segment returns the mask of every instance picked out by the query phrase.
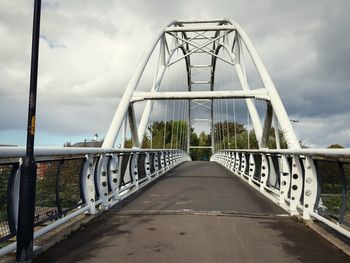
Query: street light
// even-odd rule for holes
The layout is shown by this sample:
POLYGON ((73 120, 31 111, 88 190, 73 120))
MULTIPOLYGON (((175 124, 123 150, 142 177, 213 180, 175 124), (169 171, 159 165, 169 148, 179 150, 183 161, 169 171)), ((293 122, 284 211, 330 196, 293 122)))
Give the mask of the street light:
POLYGON ((28 111, 27 134, 26 156, 21 167, 19 201, 18 218, 16 262, 33 262, 33 232, 35 208, 36 176, 37 167, 34 157, 34 147, 36 103, 37 86, 38 64, 40 29, 41 0, 34 0, 34 7, 33 23, 32 42, 31 64, 30 81, 29 106, 28 111))

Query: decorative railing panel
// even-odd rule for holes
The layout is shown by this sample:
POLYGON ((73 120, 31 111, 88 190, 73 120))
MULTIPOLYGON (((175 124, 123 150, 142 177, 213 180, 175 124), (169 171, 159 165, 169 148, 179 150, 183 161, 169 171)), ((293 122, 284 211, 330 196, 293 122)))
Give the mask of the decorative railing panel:
POLYGON ((305 220, 314 219, 319 220, 350 238, 349 226, 350 226, 350 151, 347 149, 337 150, 325 149, 273 150, 264 149, 262 150, 225 150, 219 151, 211 157, 211 161, 215 161, 221 164, 246 181, 272 200, 288 211, 293 215, 301 215, 305 220))
MULTIPOLYGON (((100 209, 107 209, 157 178, 168 170, 185 161, 189 161, 190 157, 183 150, 123 150, 95 148, 47 148, 36 151, 37 159, 37 169, 35 215, 35 226, 42 227, 33 234, 37 237, 45 233, 76 216, 83 213, 95 213, 100 209), (166 166, 161 167, 161 156, 167 156, 166 166)), ((16 236, 21 159, 25 152, 22 148, 5 148, 0 148, 0 241, 6 241, 16 236)), ((0 256, 15 249, 15 242, 0 249, 0 256)))

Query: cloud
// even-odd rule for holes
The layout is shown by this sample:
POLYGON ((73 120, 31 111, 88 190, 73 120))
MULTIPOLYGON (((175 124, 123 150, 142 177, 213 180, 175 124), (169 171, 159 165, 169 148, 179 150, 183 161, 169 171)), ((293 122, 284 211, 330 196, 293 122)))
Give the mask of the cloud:
MULTIPOLYGON (((350 9, 350 2, 343 0, 332 2, 324 0, 316 1, 284 1, 256 0, 247 2, 243 0, 213 2, 208 0, 196 1, 158 1, 154 0, 142 1, 131 0, 126 2, 109 0, 101 1, 65 0, 59 1, 43 0, 41 31, 39 80, 38 85, 38 128, 42 134, 63 134, 72 138, 80 134, 94 134, 97 130, 101 137, 105 134, 120 98, 142 55, 158 30, 170 21, 176 19, 199 19, 228 17, 237 20, 247 32, 256 47, 267 67, 291 118, 300 119, 299 127, 295 126, 301 138, 316 146, 322 146, 337 143, 348 145, 348 131, 346 123, 349 110, 348 102, 350 51, 350 37, 346 33, 350 25, 350 19, 346 11, 350 9), (327 121, 331 124, 324 126, 316 125, 327 121), (337 120, 337 125, 333 124, 333 120, 337 120)), ((19 1, 4 0, 0 4, 0 34, 4 40, 0 44, 0 126, 1 134, 0 143, 18 143, 14 137, 6 136, 6 131, 22 131, 26 124, 31 43, 32 11, 32 2, 23 0, 19 1)), ((249 83, 252 88, 261 88, 261 83, 253 67, 246 55, 249 83)), ((151 61, 151 66, 146 72, 140 83, 140 89, 145 90, 152 84, 155 61, 151 61)), ((239 118, 244 120, 246 115, 244 105, 237 108, 239 118)), ((183 72, 180 64, 178 69, 174 69, 170 73, 183 72)), ((169 77, 168 83, 176 83, 175 77, 169 77)), ((155 115, 161 117, 162 111, 158 110, 155 115)), ((141 107, 138 111, 138 118, 142 111, 141 107)), ((166 81, 161 88, 166 89, 166 81)), ((42 138, 42 142, 47 142, 46 138, 42 138)))

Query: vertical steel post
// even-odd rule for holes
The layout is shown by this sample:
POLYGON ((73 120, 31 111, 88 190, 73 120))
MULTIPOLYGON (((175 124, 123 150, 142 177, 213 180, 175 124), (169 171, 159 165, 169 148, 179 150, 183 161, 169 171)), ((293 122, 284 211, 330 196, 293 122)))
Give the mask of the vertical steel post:
POLYGON ((214 99, 212 99, 211 102, 211 147, 212 155, 214 154, 215 150, 215 143, 214 138, 215 134, 214 123, 214 115, 213 111, 214 103, 214 99))
POLYGON ((27 132, 27 137, 26 156, 22 165, 21 171, 20 182, 19 212, 18 221, 17 244, 16 262, 33 262, 33 231, 35 207, 35 199, 36 177, 37 166, 34 157, 34 146, 35 124, 36 102, 37 86, 38 64, 40 30, 41 0, 34 0, 34 7, 33 23, 32 42, 31 67, 29 102, 28 117, 27 132))
POLYGON ((191 138, 191 101, 189 98, 188 103, 188 115, 187 122, 188 120, 187 127, 187 153, 190 155, 191 138))

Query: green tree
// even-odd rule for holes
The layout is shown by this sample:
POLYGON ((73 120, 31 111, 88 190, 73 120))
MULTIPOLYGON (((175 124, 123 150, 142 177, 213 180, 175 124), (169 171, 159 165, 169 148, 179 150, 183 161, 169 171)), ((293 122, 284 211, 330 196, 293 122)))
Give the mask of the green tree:
POLYGON ((337 144, 332 144, 330 145, 326 148, 333 149, 331 148, 335 149, 338 149, 345 148, 341 145, 337 144))

